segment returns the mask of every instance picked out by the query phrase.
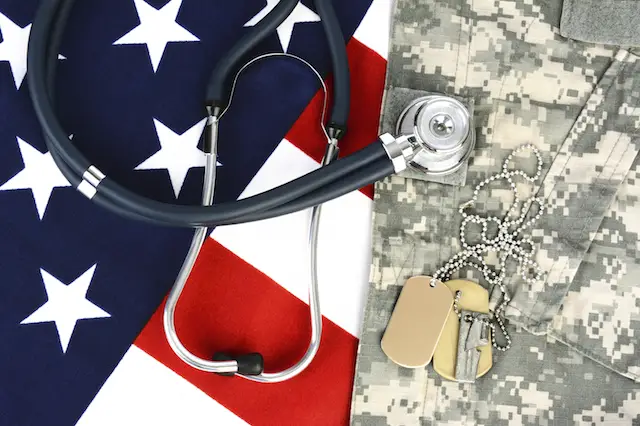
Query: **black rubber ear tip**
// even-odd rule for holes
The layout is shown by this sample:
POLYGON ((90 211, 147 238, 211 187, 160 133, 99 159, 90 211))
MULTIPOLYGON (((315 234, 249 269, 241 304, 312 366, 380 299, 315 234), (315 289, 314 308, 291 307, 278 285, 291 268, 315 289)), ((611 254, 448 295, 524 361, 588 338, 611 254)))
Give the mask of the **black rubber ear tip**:
MULTIPOLYGON (((228 361, 235 360, 238 365, 238 373, 245 375, 261 375, 264 369, 264 361, 263 356, 259 353, 253 353, 237 356, 233 356, 223 353, 215 353, 213 357, 213 361, 228 361)), ((216 373, 225 376, 233 376, 235 373, 216 373)))

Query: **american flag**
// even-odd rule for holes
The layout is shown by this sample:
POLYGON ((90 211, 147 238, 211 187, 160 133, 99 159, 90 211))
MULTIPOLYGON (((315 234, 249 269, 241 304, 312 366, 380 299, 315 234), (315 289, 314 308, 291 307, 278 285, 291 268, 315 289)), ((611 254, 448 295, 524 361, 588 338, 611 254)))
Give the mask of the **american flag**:
MULTIPOLYGON (((72 189, 54 165, 34 115, 28 91, 26 53, 31 24, 41 0, 0 0, 0 353, 0 425, 324 425, 348 425, 355 361, 369 271, 372 191, 369 187, 328 203, 322 215, 319 262, 324 331, 319 352, 308 370, 288 382, 267 385, 195 371, 177 358, 167 344, 162 327, 163 303, 188 249, 193 230, 156 227, 129 221, 99 208, 72 189)), ((204 161, 198 145, 204 122, 204 89, 215 63, 244 32, 262 18, 279 0, 216 1, 200 0, 85 0, 76 2, 59 55, 56 104, 61 121, 76 145, 111 177, 141 193, 168 202, 199 204, 204 161)), ((204 359, 219 351, 264 353, 267 372, 295 364, 307 348, 310 331, 307 303, 309 210, 268 221, 216 228, 206 243, 176 312, 178 331, 186 346, 204 359)), ((258 193, 317 168, 325 147, 319 123, 323 95, 314 76, 294 60, 272 59, 251 67, 241 78, 231 109, 221 122, 220 161, 216 203, 258 193)), ((341 154, 346 155, 372 142, 377 137, 386 66, 392 0, 334 1, 347 42, 352 76, 352 112, 341 154)), ((255 53, 286 51, 309 60, 330 83, 330 61, 322 27, 310 1, 302 1, 291 15, 255 53)))

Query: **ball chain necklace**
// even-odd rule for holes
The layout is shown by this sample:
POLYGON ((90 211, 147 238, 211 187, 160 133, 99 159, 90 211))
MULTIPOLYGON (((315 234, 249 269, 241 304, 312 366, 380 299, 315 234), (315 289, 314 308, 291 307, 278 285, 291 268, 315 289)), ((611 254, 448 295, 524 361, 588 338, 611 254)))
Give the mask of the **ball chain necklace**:
POLYGON ((534 245, 532 239, 521 235, 536 223, 546 210, 543 198, 533 196, 521 203, 514 177, 520 177, 533 184, 540 178, 542 171, 542 158, 537 148, 530 144, 521 146, 511 153, 503 163, 501 172, 488 177, 475 187, 472 198, 458 207, 463 219, 459 231, 462 250, 453 256, 431 276, 413 276, 405 282, 394 308, 381 341, 382 351, 395 363, 406 368, 421 368, 433 361, 433 369, 444 378, 464 383, 471 383, 488 372, 492 365, 491 347, 503 352, 511 348, 511 339, 504 323, 504 310, 512 299, 505 285, 507 260, 515 261, 517 270, 526 283, 531 284, 541 279, 544 273, 534 259, 534 245), (492 182, 502 180, 508 181, 514 197, 513 203, 503 219, 492 215, 483 216, 469 213, 469 209, 476 204, 480 191, 492 182), (465 267, 472 267, 481 272, 491 291, 500 290, 498 306, 491 312, 488 291, 478 283, 462 279, 451 280, 451 276, 465 267), (537 158, 537 169, 533 176, 523 171, 509 168, 514 156, 525 150, 531 151, 537 158), (481 227, 479 242, 470 242, 467 237, 467 227, 470 223, 481 227), (490 267, 484 259, 491 252, 499 259, 496 269, 490 267), (496 338, 498 328, 507 343, 500 345, 496 338), (490 222, 496 226, 495 237, 488 236, 490 222), (534 203, 538 207, 533 214, 534 203))
POLYGON ((510 219, 520 205, 519 195, 513 177, 520 176, 530 183, 534 183, 540 178, 543 163, 539 150, 531 144, 525 144, 513 151, 504 161, 501 172, 493 175, 479 183, 474 190, 472 199, 461 205, 459 211, 463 218, 460 229, 460 240, 463 250, 452 257, 439 269, 433 275, 430 284, 433 288, 437 281, 445 282, 450 279, 451 275, 464 267, 471 267, 480 270, 490 287, 498 285, 502 293, 502 300, 493 313, 492 320, 475 318, 468 315, 463 319, 458 306, 462 292, 456 291, 453 307, 455 312, 461 320, 483 322, 492 329, 492 344, 497 350, 506 351, 511 347, 511 340, 503 320, 503 311, 511 300, 504 283, 506 272, 506 263, 509 258, 515 259, 519 273, 526 282, 531 284, 541 279, 544 273, 536 262, 531 259, 535 253, 533 241, 528 237, 521 237, 522 232, 534 225, 544 213, 546 207, 542 198, 533 196, 524 202, 516 219, 510 219), (514 195, 514 202, 503 219, 490 215, 486 217, 476 214, 468 214, 466 210, 474 205, 482 188, 495 180, 507 180, 514 195), (521 170, 510 170, 509 166, 515 155, 529 149, 537 158, 537 172, 532 176, 521 170), (466 227, 470 223, 481 225, 480 243, 470 245, 465 234, 466 227), (490 268, 484 260, 484 255, 494 251, 500 257, 498 273, 490 268), (490 239, 487 235, 489 222, 497 224, 497 237, 490 239), (506 341, 504 347, 496 342, 496 324, 500 329, 506 341), (531 219, 525 220, 530 209, 534 203, 538 205, 537 211, 531 219), (533 277, 530 271, 534 271, 533 277))

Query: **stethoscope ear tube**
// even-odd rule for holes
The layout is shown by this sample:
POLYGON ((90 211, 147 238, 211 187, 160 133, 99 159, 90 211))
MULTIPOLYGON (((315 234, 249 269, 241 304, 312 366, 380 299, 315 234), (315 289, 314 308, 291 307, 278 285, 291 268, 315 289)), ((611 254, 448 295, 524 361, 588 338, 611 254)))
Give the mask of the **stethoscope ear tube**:
MULTIPOLYGON (((373 144, 367 147, 382 151, 380 157, 346 169, 354 169, 349 173, 329 182, 323 182, 326 174, 319 176, 315 171, 282 186, 258 195, 231 203, 218 204, 209 208, 232 207, 236 204, 242 203, 241 215, 225 211, 225 215, 213 222, 207 222, 208 216, 200 211, 205 208, 190 206, 176 206, 181 215, 186 209, 191 215, 190 226, 219 226, 236 224, 268 219, 306 209, 361 188, 394 173, 393 166, 380 144, 373 144), (305 191, 305 187, 314 187, 314 191, 305 191), (285 200, 277 203, 273 200, 285 200), (314 185, 306 185, 313 181, 314 185)), ((118 198, 119 187, 114 181, 104 180, 93 200, 105 205, 113 204, 114 198, 124 209, 134 212, 141 218, 152 218, 167 225, 175 225, 170 216, 154 207, 159 204, 172 209, 173 205, 168 205, 152 200, 147 200, 135 194, 136 200, 133 204, 126 198, 118 198)), ((323 168, 328 168, 334 165, 338 166, 343 158, 323 168)), ((342 172, 346 167, 334 167, 334 170, 342 172)), ((353 155, 343 160, 351 160, 353 155)))
POLYGON ((350 75, 348 59, 345 40, 332 4, 332 0, 315 0, 316 8, 323 24, 332 61, 333 81, 334 86, 332 112, 327 126, 330 138, 340 139, 346 132, 347 124, 350 108, 350 75))
POLYGON ((298 4, 298 0, 281 0, 258 24, 250 28, 247 34, 238 41, 234 45, 223 58, 219 60, 212 73, 207 89, 207 105, 214 110, 222 111, 227 108, 230 100, 231 92, 231 79, 238 71, 242 63, 246 61, 248 53, 273 32, 292 12, 298 4))
MULTIPOLYGON (((60 153, 60 157, 77 176, 82 176, 85 171, 92 165, 73 144, 61 142, 68 139, 68 135, 64 132, 53 112, 48 87, 48 81, 47 74, 53 73, 53 64, 48 63, 48 58, 53 49, 49 49, 46 43, 52 35, 53 22, 60 10, 60 4, 68 4, 72 0, 50 0, 42 3, 37 11, 30 33, 27 57, 28 68, 32 68, 27 74, 27 79, 29 83, 29 90, 36 115, 42 126, 46 142, 50 151, 54 149, 60 153)), ((60 42, 58 37, 53 37, 52 41, 60 42)))

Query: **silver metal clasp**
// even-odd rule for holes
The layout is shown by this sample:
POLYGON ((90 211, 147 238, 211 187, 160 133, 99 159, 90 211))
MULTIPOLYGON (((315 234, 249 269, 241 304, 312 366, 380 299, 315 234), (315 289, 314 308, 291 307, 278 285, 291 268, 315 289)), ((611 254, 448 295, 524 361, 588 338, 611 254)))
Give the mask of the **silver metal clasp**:
POLYGON ((415 140, 412 136, 401 136, 396 138, 386 132, 378 137, 383 142, 383 147, 393 164, 395 173, 399 173, 405 170, 408 164, 422 148, 415 140))
POLYGON ((456 381, 466 383, 472 383, 476 381, 480 357, 480 353, 479 348, 489 344, 489 336, 487 322, 490 316, 486 314, 462 310, 460 324, 458 340, 455 373, 455 377, 456 381))

